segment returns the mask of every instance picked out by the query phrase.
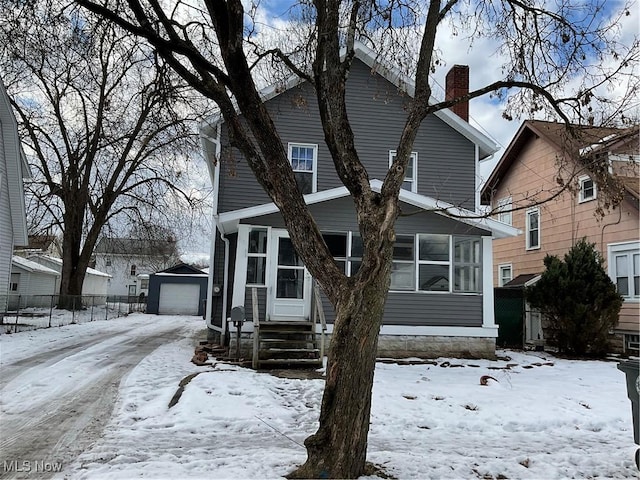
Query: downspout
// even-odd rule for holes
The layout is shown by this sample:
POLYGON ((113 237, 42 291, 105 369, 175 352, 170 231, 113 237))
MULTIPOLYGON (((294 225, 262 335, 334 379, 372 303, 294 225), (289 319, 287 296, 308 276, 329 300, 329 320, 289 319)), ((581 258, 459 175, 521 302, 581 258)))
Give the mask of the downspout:
MULTIPOLYGON (((227 322, 227 308, 228 286, 229 262, 229 241, 221 231, 221 238, 225 245, 224 264, 223 288, 222 295, 222 316, 221 320, 222 334, 222 338, 226 339, 227 322)), ((227 340, 223 340, 224 344, 227 340)))
MULTIPOLYGON (((212 207, 213 213, 212 218, 213 222, 210 249, 210 263, 208 279, 206 309, 205 316, 207 328, 213 329, 212 318, 213 305, 212 304, 214 280, 214 269, 215 253, 216 233, 218 229, 218 207, 219 185, 220 161, 220 152, 221 148, 220 139, 221 130, 219 121, 216 126, 216 138, 202 134, 203 126, 200 127, 200 138, 202 150, 206 157, 206 151, 205 140, 210 141, 215 147, 215 164, 213 168, 213 203, 212 207)), ((226 253, 225 255, 225 270, 226 268, 226 253)), ((224 288, 226 289, 226 278, 224 288)), ((209 169, 211 174, 211 165, 209 169)), ((225 300, 223 298, 223 306, 225 300)), ((222 322, 224 328, 224 322, 222 322)))

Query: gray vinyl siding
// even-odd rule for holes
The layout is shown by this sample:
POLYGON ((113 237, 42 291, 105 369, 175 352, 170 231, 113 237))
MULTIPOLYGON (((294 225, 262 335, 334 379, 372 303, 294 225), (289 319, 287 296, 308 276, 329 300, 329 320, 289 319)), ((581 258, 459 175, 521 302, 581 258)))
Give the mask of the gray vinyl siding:
MULTIPOLYGON (((443 216, 433 212, 423 211, 417 213, 418 209, 410 205, 401 204, 401 209, 408 215, 399 217, 396 223, 396 235, 424 233, 470 235, 491 235, 489 232, 443 216)), ((345 197, 308 206, 311 212, 321 230, 329 232, 336 232, 357 231, 358 227, 352 201, 349 197, 345 197)), ((285 227, 281 214, 277 213, 242 220, 242 223, 283 228, 285 227)))
MULTIPOLYGON (((223 314, 222 310, 223 306, 224 282, 224 264, 225 244, 221 238, 220 233, 216 230, 215 241, 215 253, 213 261, 214 274, 213 275, 213 282, 222 286, 222 295, 212 297, 212 324, 218 327, 222 327, 222 322, 223 314)), ((230 315, 232 295, 233 295, 233 284, 236 252, 237 240, 237 234, 231 234, 226 236, 229 242, 229 274, 227 289, 227 305, 226 318, 230 315)))
MULTIPOLYGON (((389 292, 383 318, 383 325, 424 326, 445 326, 478 327, 482 326, 482 295, 477 295, 415 292, 389 292)), ((325 295, 321 293, 323 307, 327 324, 332 324, 335 320, 335 310, 325 295)))
MULTIPOLYGON (((266 307, 267 287, 254 287, 257 289, 258 305, 259 311, 260 321, 265 321, 266 313, 266 307)), ((253 287, 245 287, 245 316, 248 321, 253 321, 253 314, 252 291, 253 287)))
MULTIPOLYGON (((404 103, 407 98, 397 92, 396 87, 378 75, 372 75, 370 68, 356 59, 348 80, 347 101, 349 116, 360 158, 367 168, 370 179, 383 179, 388 169, 389 150, 395 150, 406 118, 404 103)), ((436 198, 457 205, 473 209, 475 194, 475 145, 435 116, 431 115, 424 120, 412 150, 418 153, 418 193, 436 198)), ((285 147, 291 142, 318 144, 317 186, 319 191, 341 186, 324 140, 315 94, 307 82, 284 92, 266 103, 285 147)), ((223 147, 220 174, 219 213, 266 203, 271 201, 256 180, 243 158, 236 150, 223 147)), ((222 145, 228 145, 228 139, 223 124, 222 133, 222 145)))

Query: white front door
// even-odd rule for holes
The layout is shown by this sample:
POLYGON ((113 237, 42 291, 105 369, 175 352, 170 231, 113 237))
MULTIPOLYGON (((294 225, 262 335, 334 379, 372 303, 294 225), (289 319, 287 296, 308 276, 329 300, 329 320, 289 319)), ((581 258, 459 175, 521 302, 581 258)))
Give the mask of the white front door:
POLYGON ((311 291, 311 277, 304 266, 301 259, 295 250, 287 232, 274 230, 271 243, 271 253, 272 257, 270 298, 270 320, 300 320, 309 318, 311 291))

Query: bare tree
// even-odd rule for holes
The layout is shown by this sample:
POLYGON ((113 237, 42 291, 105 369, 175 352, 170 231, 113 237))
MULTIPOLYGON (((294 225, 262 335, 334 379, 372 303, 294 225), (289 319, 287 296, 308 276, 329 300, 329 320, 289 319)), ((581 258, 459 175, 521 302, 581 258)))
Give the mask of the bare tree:
POLYGON ((428 114, 483 95, 492 94, 507 98, 506 116, 547 110, 563 121, 578 121, 592 115, 599 88, 637 57, 637 43, 629 52, 613 44, 611 35, 614 23, 602 20, 606 2, 589 2, 583 11, 572 8, 569 0, 540 4, 527 0, 447 1, 305 0, 294 8, 301 32, 306 32, 303 43, 286 49, 259 49, 254 39, 259 23, 241 0, 174 1, 167 10, 159 0, 75 0, 82 5, 152 43, 158 53, 193 87, 218 105, 233 146, 237 147, 282 215, 296 250, 336 309, 318 430, 305 441, 308 457, 306 463, 290 474, 291 478, 356 478, 364 473, 377 340, 390 279, 395 220, 399 214, 398 195, 419 126, 428 114), (333 260, 300 193, 284 147, 261 98, 252 72, 263 62, 276 61, 315 87, 326 144, 331 154, 337 174, 350 193, 356 210, 364 249, 361 268, 354 277, 346 277, 333 260), (354 57, 356 40, 387 51, 392 58, 414 58, 407 53, 409 31, 417 47, 414 62, 400 64, 413 76, 415 87, 407 108, 406 124, 398 140, 397 153, 379 193, 372 190, 366 170, 355 147, 345 99, 346 82, 354 57), (500 77, 460 98, 434 102, 429 79, 438 63, 436 32, 448 21, 457 33, 473 38, 485 34, 498 40, 509 57, 500 77), (590 67, 593 57, 612 62, 605 72, 590 67), (565 94, 565 89, 578 81, 573 93, 565 94))
POLYGON ((81 294, 84 276, 100 234, 106 226, 121 223, 161 222, 170 223, 178 208, 199 208, 188 189, 189 155, 198 155, 196 119, 189 109, 189 93, 173 70, 145 42, 100 17, 88 14, 75 5, 65 6, 56 0, 41 2, 5 3, 3 11, 9 14, 0 21, 1 67, 23 135, 34 178, 28 187, 32 198, 32 214, 41 229, 51 231, 53 226, 61 231, 63 259, 60 306, 65 306, 65 300, 81 294))

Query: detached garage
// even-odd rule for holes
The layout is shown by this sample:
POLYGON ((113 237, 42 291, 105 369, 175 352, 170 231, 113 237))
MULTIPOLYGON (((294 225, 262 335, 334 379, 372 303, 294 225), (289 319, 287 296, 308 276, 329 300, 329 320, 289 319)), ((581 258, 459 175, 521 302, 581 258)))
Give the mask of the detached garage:
POLYGON ((196 268, 186 264, 180 264, 165 270, 149 276, 149 291, 147 303, 147 313, 170 315, 203 315, 207 288, 207 274, 196 268))

